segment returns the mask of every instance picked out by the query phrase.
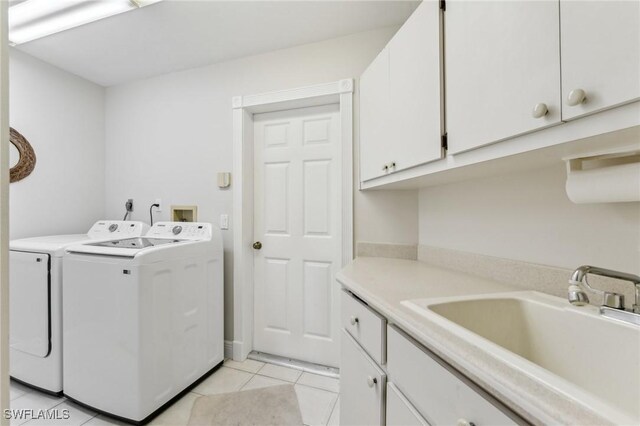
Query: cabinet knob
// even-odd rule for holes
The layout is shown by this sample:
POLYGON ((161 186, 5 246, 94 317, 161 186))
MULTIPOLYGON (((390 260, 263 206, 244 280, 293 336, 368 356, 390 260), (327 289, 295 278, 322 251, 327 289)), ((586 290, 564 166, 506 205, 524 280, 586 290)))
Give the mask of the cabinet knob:
POLYGON ((391 162, 386 164, 382 167, 382 169, 384 172, 388 172, 392 170, 390 169, 395 169, 396 165, 396 163, 395 162, 391 162))
POLYGON ((373 388, 377 383, 377 379, 371 376, 370 375, 367 379, 367 381, 368 387, 373 388))
POLYGON ((475 426, 475 424, 474 423, 462 418, 460 419, 458 419, 456 423, 457 426, 475 426))
POLYGON ((253 243, 252 247, 256 250, 260 250, 262 247, 262 243, 259 241, 257 241, 253 243))
POLYGON ((355 325, 354 326, 359 323, 359 319, 357 317, 353 316, 351 316, 350 321, 351 325, 355 325))
POLYGON ((539 103, 534 106, 534 107, 532 111, 532 117, 535 118, 541 118, 547 115, 548 113, 548 108, 546 104, 544 103, 539 103))
POLYGON ((576 106, 585 102, 586 98, 586 92, 582 89, 575 89, 571 91, 570 91, 567 98, 567 104, 570 106, 576 106))

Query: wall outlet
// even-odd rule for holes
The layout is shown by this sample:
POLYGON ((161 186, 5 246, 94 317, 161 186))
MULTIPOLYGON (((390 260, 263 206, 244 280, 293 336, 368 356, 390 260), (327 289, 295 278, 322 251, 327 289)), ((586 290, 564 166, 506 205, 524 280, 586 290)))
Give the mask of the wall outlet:
POLYGON ((157 213, 162 211, 163 204, 162 206, 162 200, 158 198, 155 200, 155 204, 159 205, 156 208, 157 213))
POLYGON ((224 230, 228 230, 229 228, 229 216, 226 214, 221 214, 220 217, 220 229, 224 230))
POLYGON ((127 212, 133 212, 133 199, 131 198, 125 202, 125 207, 127 212))

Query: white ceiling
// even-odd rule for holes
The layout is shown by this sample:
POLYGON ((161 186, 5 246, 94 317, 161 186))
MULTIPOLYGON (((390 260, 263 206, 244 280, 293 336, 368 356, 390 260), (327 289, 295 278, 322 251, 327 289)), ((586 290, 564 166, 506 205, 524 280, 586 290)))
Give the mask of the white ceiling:
POLYGON ((17 46, 18 49, 63 69, 104 86, 110 86, 138 79, 322 40, 403 23, 420 2, 414 1, 282 1, 226 1, 166 0, 156 4, 89 24, 17 46))

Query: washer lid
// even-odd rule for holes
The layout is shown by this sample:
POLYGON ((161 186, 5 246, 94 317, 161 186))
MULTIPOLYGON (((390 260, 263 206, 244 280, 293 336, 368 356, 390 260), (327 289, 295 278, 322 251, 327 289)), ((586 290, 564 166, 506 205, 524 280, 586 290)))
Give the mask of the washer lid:
POLYGON ((112 241, 106 241, 87 244, 88 246, 110 247, 132 249, 140 249, 181 242, 186 240, 170 239, 164 239, 140 237, 136 238, 131 238, 112 241))
POLYGON ((188 243, 188 240, 169 238, 157 238, 138 237, 116 240, 95 242, 83 244, 73 245, 67 248, 67 251, 71 253, 92 254, 97 255, 127 257, 133 258, 139 253, 151 250, 163 246, 181 243, 188 243))

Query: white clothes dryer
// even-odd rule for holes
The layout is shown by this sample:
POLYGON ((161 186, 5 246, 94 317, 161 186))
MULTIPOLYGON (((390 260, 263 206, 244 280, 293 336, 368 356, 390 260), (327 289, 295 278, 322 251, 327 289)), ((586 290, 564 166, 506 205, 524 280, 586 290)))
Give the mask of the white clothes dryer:
POLYGON ((142 222, 101 220, 95 223, 87 234, 46 236, 14 240, 10 242, 10 270, 9 274, 10 296, 10 374, 13 379, 43 391, 58 394, 63 391, 62 370, 62 289, 63 271, 62 258, 67 246, 83 242, 98 241, 143 235, 150 228, 142 222))
POLYGON ((64 394, 71 399, 93 409, 130 422, 145 423, 220 365, 223 360, 223 246, 220 231, 205 223, 157 222, 144 237, 100 243, 92 243, 70 246, 64 259, 65 274, 63 303, 64 345, 64 394))

